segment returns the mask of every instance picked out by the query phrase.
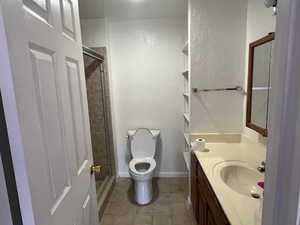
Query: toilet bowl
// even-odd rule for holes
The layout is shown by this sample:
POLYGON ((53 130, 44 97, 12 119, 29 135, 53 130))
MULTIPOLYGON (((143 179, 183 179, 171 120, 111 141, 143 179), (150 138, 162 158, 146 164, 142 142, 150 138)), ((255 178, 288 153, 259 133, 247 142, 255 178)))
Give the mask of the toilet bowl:
POLYGON ((134 190, 135 200, 137 204, 144 205, 150 203, 153 197, 152 178, 153 178, 156 166, 156 162, 154 158, 156 150, 156 145, 160 130, 152 130, 141 128, 140 129, 128 131, 129 142, 130 150, 132 158, 129 164, 129 172, 131 176, 134 181, 134 190))

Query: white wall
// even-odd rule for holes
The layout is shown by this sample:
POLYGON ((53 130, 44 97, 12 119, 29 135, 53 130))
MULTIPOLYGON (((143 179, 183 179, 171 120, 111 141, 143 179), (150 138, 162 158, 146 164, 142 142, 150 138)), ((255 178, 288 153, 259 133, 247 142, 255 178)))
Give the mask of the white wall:
POLYGON ((102 18, 98 19, 81 19, 81 24, 82 40, 83 44, 88 47, 102 47, 107 45, 106 38, 106 19, 100 19, 102 18))
POLYGON ((275 32, 276 18, 273 14, 272 9, 270 8, 266 8, 261 0, 248 0, 247 21, 247 51, 248 49, 248 44, 252 42, 265 36, 269 33, 271 32, 275 32))
POLYGON ((161 130, 162 148, 159 154, 158 167, 161 176, 165 176, 182 175, 184 168, 184 163, 182 153, 184 146, 183 136, 181 132, 183 101, 182 95, 183 91, 183 79, 181 73, 183 69, 183 57, 181 51, 184 44, 187 26, 183 17, 176 19, 170 19, 120 20, 111 20, 109 23, 109 35, 111 59, 113 90, 115 114, 117 145, 119 164, 119 172, 121 176, 128 175, 128 161, 129 155, 126 138, 127 130, 139 127, 156 128, 161 130))
MULTIPOLYGON (((191 10, 191 75, 192 87, 203 88, 217 88, 234 87, 238 85, 244 86, 244 65, 246 32, 247 0, 230 0, 226 1, 212 0, 190 0, 192 9, 191 10)), ((237 92, 211 92, 207 93, 202 93, 192 94, 191 99, 191 132, 196 133, 200 132, 211 133, 222 133, 241 132, 243 129, 243 106, 244 96, 237 92)))
POLYGON ((167 18, 182 17, 186 16, 187 0, 81 0, 77 2, 79 2, 80 14, 81 18, 89 19, 100 18, 108 18, 131 19, 138 19, 163 18, 161 17, 167 18))
MULTIPOLYGON (((272 9, 266 8, 261 0, 248 0, 247 21, 246 49, 245 78, 246 76, 245 83, 245 87, 247 87, 248 69, 248 63, 249 45, 250 43, 259 39, 265 36, 271 32, 275 32, 276 18, 273 14, 272 9)), ((243 133, 252 139, 262 143, 266 143, 266 138, 254 131, 244 126, 244 128, 243 133)), ((244 100, 244 125, 246 120, 246 97, 244 100)), ((272 73, 271 78, 272 80, 272 73)))
POLYGON ((183 78, 181 74, 183 72, 184 60, 183 55, 181 51, 187 36, 187 26, 185 18, 140 19, 116 20, 118 19, 81 19, 82 35, 83 42, 86 46, 91 47, 107 46, 110 60, 112 102, 114 117, 115 135, 117 148, 119 175, 124 176, 128 176, 128 165, 129 155, 126 138, 127 130, 139 127, 145 127, 161 129, 162 146, 158 162, 159 176, 179 176, 184 174, 184 164, 182 153, 184 146, 184 141, 182 133, 183 94, 183 78))

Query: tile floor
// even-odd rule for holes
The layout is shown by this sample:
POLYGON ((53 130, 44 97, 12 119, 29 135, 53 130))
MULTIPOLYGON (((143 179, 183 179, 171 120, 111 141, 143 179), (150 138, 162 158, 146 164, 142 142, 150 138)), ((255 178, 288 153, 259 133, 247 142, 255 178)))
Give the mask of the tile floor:
POLYGON ((162 178, 153 180, 155 193, 153 201, 151 204, 144 206, 139 206, 134 203, 133 198, 133 186, 131 180, 122 178, 117 180, 116 184, 103 215, 100 225, 195 225, 191 210, 187 208, 187 206, 184 192, 186 179, 182 178, 162 178))

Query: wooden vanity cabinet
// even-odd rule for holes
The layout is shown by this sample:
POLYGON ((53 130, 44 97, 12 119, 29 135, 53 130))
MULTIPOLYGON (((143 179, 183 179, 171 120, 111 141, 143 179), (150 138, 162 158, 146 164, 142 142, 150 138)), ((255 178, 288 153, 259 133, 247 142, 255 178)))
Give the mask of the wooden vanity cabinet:
POLYGON ((198 225, 230 225, 230 224, 212 188, 211 187, 209 182, 201 166, 194 153, 192 153, 191 162, 191 198, 194 215, 198 225))
POLYGON ((191 199, 193 211, 197 224, 202 224, 199 220, 199 204, 198 189, 198 185, 197 176, 198 178, 197 171, 197 163, 198 163, 194 153, 192 153, 191 162, 191 199))

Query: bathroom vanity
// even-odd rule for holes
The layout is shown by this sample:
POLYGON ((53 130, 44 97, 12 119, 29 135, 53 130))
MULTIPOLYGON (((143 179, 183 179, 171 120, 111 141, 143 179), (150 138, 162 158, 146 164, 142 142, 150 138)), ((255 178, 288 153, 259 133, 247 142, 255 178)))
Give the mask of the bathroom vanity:
POLYGON ((240 140, 227 140, 215 141, 206 143, 206 150, 202 152, 191 152, 191 199, 193 211, 198 225, 260 225, 260 218, 258 217, 263 195, 263 190, 256 184, 264 180, 264 173, 258 171, 257 169, 265 158, 265 145, 253 142, 245 137, 241 137, 240 140))
POLYGON ((206 176, 195 154, 192 152, 191 165, 191 193, 192 205, 197 224, 202 225, 229 225, 230 223, 227 218, 206 176))

